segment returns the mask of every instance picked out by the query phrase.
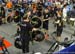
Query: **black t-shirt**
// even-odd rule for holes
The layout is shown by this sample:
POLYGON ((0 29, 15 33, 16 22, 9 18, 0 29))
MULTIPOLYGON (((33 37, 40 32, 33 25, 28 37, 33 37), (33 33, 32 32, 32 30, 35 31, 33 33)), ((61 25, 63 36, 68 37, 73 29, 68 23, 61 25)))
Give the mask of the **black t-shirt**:
POLYGON ((50 16, 49 12, 47 13, 44 12, 44 19, 48 19, 50 16))
POLYGON ((63 22, 59 22, 57 25, 57 29, 63 29, 63 22))
POLYGON ((20 34, 21 38, 28 39, 29 39, 30 35, 30 31, 31 31, 33 27, 32 26, 29 22, 23 22, 25 21, 22 22, 18 24, 20 27, 20 34))

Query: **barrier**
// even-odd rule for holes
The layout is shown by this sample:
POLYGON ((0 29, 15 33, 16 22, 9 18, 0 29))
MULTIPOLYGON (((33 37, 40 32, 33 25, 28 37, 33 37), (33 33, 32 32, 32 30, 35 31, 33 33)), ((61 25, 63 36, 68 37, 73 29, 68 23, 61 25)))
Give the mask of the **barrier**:
POLYGON ((70 46, 58 52, 54 52, 53 54, 75 54, 75 45, 71 45, 73 46, 70 46))

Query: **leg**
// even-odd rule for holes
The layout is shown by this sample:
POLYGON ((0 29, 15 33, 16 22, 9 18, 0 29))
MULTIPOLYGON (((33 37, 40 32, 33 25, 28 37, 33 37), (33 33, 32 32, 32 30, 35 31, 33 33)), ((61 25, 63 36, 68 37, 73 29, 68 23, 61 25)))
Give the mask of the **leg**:
POLYGON ((57 34, 56 41, 60 42, 59 41, 61 40, 60 31, 57 30, 57 34))
POLYGON ((25 48, 27 54, 29 51, 29 40, 26 44, 25 42, 25 48))
POLYGON ((3 54, 5 54, 5 51, 3 47, 4 46, 0 46, 3 52, 3 54))
POLYGON ((9 54, 9 53, 4 43, 3 45, 4 47, 6 52, 8 52, 8 54, 9 54))
POLYGON ((22 46, 22 52, 25 53, 25 45, 24 40, 21 40, 22 46))
POLYGON ((57 41, 59 41, 60 43, 61 39, 61 35, 63 30, 61 27, 61 29, 57 29, 57 41))
POLYGON ((44 22, 46 23, 45 26, 45 39, 48 40, 49 38, 48 28, 49 26, 48 27, 49 22, 48 21, 44 22))

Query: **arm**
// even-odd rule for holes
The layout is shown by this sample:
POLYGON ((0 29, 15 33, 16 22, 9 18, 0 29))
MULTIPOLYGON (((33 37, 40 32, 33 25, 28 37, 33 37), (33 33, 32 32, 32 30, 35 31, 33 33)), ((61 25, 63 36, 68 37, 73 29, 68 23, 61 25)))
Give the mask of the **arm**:
POLYGON ((20 27, 21 26, 17 25, 17 31, 15 35, 16 36, 18 36, 20 33, 20 27))

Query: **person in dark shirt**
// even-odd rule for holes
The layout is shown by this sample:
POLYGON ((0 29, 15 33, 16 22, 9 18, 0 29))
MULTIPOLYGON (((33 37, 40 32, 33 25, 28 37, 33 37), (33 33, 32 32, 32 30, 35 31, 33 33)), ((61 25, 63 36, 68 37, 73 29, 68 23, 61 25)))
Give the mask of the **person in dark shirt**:
POLYGON ((16 9, 15 12, 14 19, 13 19, 15 23, 21 22, 21 17, 18 9, 18 12, 16 9))
POLYGON ((48 31, 49 27, 48 29, 49 25, 48 27, 49 24, 50 14, 48 9, 45 9, 44 14, 43 13, 44 17, 43 20, 44 18, 43 23, 43 27, 45 30, 44 29, 45 33, 45 39, 46 41, 49 37, 48 31))
POLYGON ((63 30, 63 22, 61 18, 58 18, 57 23, 57 27, 56 31, 57 35, 57 41, 60 41, 62 32, 63 30))
POLYGON ((38 2, 37 5, 37 16, 40 17, 42 16, 43 7, 41 6, 43 6, 42 3, 43 2, 38 2))
POLYGON ((44 14, 43 26, 44 29, 47 30, 48 30, 49 18, 50 17, 49 10, 47 9, 45 9, 44 14))
POLYGON ((29 47, 30 35, 30 31, 32 31, 33 26, 31 25, 28 18, 27 17, 27 16, 23 18, 23 21, 18 24, 18 28, 17 29, 20 34, 20 37, 22 45, 22 52, 24 53, 28 53, 29 51, 29 47))

